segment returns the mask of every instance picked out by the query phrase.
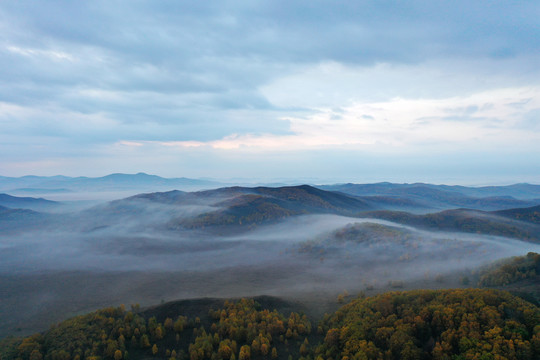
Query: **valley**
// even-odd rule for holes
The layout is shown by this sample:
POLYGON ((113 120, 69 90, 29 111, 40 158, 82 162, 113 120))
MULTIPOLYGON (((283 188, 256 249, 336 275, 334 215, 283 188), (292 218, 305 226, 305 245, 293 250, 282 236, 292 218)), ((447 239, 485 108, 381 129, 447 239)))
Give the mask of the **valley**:
POLYGON ((234 298, 270 295, 306 304, 307 311, 314 319, 337 309, 336 296, 341 293, 374 295, 394 290, 470 287, 474 282, 463 282, 463 277, 474 278, 477 269, 498 259, 540 251, 540 225, 537 220, 538 211, 532 190, 519 200, 533 207, 506 209, 510 195, 497 210, 481 208, 448 210, 429 212, 430 206, 414 212, 406 211, 419 195, 403 193, 389 205, 388 199, 330 191, 307 185, 278 187, 231 187, 193 192, 175 191, 146 193, 74 209, 72 205, 62 210, 62 201, 49 211, 33 209, 31 198, 25 198, 12 207, 17 198, 11 196, 0 212, 0 261, 1 315, 0 336, 28 334, 46 329, 50 324, 103 307, 137 303, 147 306, 177 299, 216 298, 234 298))

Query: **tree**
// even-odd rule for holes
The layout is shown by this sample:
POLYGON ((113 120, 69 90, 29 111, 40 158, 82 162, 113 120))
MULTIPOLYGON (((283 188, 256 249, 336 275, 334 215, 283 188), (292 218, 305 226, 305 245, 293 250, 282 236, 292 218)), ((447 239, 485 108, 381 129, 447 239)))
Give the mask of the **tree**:
POLYGON ((145 334, 141 336, 140 343, 140 347, 144 349, 145 348, 147 348, 151 346, 148 336, 145 334))
POLYGON ((114 354, 114 360, 122 360, 123 358, 123 354, 121 350, 116 350, 114 354))
POLYGON ((164 331, 162 330, 161 326, 157 326, 157 328, 155 330, 155 338, 156 340, 160 340, 162 339, 164 335, 164 331))
POLYGON ((158 353, 158 348, 156 344, 155 343, 152 347, 152 354, 155 355, 158 353))
POLYGON ((240 349, 239 357, 238 360, 250 360, 251 354, 251 350, 249 345, 243 345, 240 349))
POLYGON ((179 316, 174 324, 174 331, 176 331, 178 333, 182 332, 184 328, 184 325, 186 321, 186 317, 182 316, 179 316))
POLYGON ((227 341, 222 341, 219 346, 218 351, 218 356, 223 360, 228 360, 230 359, 233 352, 227 341))
POLYGON ((299 350, 301 355, 304 356, 308 353, 307 347, 305 343, 304 343, 300 346, 300 350, 299 350))
POLYGON ((43 357, 39 350, 35 349, 37 350, 33 350, 30 355, 29 360, 42 360, 43 358, 43 357))
POLYGON ((164 325, 165 329, 171 331, 169 330, 173 329, 173 320, 171 318, 167 317, 164 322, 164 325))
POLYGON ((264 343, 263 343, 260 348, 260 351, 263 356, 264 356, 268 355, 269 349, 269 348, 268 344, 264 343))

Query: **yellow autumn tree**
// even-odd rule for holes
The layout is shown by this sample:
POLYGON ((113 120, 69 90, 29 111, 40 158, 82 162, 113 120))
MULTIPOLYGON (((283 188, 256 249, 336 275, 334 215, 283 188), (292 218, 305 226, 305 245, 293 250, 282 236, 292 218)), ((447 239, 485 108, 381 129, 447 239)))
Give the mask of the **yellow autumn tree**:
POLYGON ((249 345, 243 345, 240 349, 238 360, 250 360, 251 356, 251 350, 249 345))
POLYGON ((122 360, 123 358, 123 354, 121 350, 116 350, 114 354, 114 360, 122 360))

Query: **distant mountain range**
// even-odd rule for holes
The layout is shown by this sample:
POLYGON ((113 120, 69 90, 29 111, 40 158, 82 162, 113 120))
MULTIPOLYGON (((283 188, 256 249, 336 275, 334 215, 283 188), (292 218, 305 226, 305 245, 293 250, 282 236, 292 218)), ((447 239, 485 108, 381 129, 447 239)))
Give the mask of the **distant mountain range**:
MULTIPOLYGON (((432 230, 466 232, 509 237, 534 242, 540 242, 539 206, 514 208, 506 210, 492 211, 459 208, 422 214, 391 210, 396 207, 409 208, 414 200, 401 199, 391 202, 392 197, 374 196, 359 197, 333 191, 327 191, 307 185, 274 188, 264 187, 231 187, 190 193, 177 191, 142 194, 109 203, 105 208, 99 208, 98 213, 105 218, 111 219, 122 214, 133 214, 145 208, 153 208, 157 203, 174 207, 197 206, 207 206, 201 212, 192 216, 175 217, 174 210, 170 213, 172 217, 167 223, 168 229, 217 229, 221 232, 226 228, 233 231, 237 231, 261 224, 275 222, 289 217, 308 214, 334 214, 362 218, 375 218, 432 230)), ((429 205, 432 198, 426 197, 425 202, 429 205)), ((522 201, 519 205, 527 205, 532 202, 522 201)), ((475 205, 482 204, 481 198, 476 200, 475 205)), ((458 196, 463 200, 468 198, 464 196, 458 196)))
POLYGON ((380 183, 366 184, 355 184, 349 183, 345 184, 325 185, 319 187, 326 190, 339 191, 355 195, 369 196, 380 195, 386 195, 415 194, 422 196, 426 194, 434 193, 459 194, 470 197, 513 197, 519 199, 529 199, 540 198, 540 185, 536 185, 524 183, 502 186, 469 187, 456 185, 438 185, 422 183, 404 184, 400 184, 385 182, 380 183))
MULTIPOLYGON (((426 184, 422 183, 406 184, 398 184, 384 182, 371 184, 352 184, 316 185, 318 189, 337 192, 360 197, 367 207, 418 212, 424 212, 457 208, 469 208, 483 210, 500 210, 540 205, 540 185, 525 184, 517 184, 505 186, 495 186, 473 187, 426 184)), ((40 176, 0 177, 0 192, 21 196, 49 196, 68 193, 117 192, 145 193, 149 192, 178 190, 189 191, 220 188, 229 184, 204 179, 176 178, 165 178, 144 173, 130 174, 117 173, 101 177, 74 177, 60 176, 44 177, 40 176)), ((274 187, 279 184, 261 185, 274 187)))
POLYGON ((472 187, 425 184, 421 183, 409 184, 378 183, 373 184, 348 184, 317 186, 325 190, 342 192, 347 194, 361 197, 367 200, 371 199, 378 202, 385 201, 389 204, 395 204, 394 209, 398 208, 412 210, 423 208, 437 210, 449 209, 460 207, 487 210, 497 210, 532 206, 540 204, 540 185, 520 184, 505 186, 472 187))
POLYGON ((134 189, 142 191, 153 191, 167 189, 190 189, 211 188, 224 185, 214 181, 197 179, 181 178, 165 178, 154 175, 144 174, 146 173, 128 174, 117 173, 101 177, 77 177, 55 176, 50 177, 36 176, 25 176, 16 178, 12 177, 0 177, 0 191, 21 194, 25 193, 29 194, 40 193, 59 193, 83 191, 88 192, 96 191, 129 190, 134 189))
MULTIPOLYGON (((381 184, 358 185, 350 184, 315 187, 307 185, 276 187, 228 187, 194 192, 174 191, 146 193, 106 203, 84 211, 61 215, 45 213, 61 204, 48 200, 0 194, 0 221, 6 229, 12 230, 33 228, 38 223, 76 227, 82 231, 90 231, 122 223, 137 224, 140 228, 149 227, 157 229, 217 231, 221 233, 233 233, 244 231, 258 225, 272 223, 290 217, 309 214, 333 214, 352 217, 380 219, 431 230, 453 231, 503 236, 534 242, 540 241, 540 201, 533 198, 540 185, 519 185, 496 188, 476 189, 476 194, 503 194, 503 189, 508 191, 505 196, 477 198, 459 192, 473 192, 472 188, 443 186, 424 184, 381 184), (518 200, 507 194, 517 194, 517 188, 520 194, 534 199, 518 200), (17 212, 12 209, 27 209, 17 212)), ((98 179, 80 178, 71 179, 80 183, 87 181, 116 186, 124 182, 134 184, 154 184, 182 179, 165 179, 144 174, 130 175, 117 174, 98 179)))

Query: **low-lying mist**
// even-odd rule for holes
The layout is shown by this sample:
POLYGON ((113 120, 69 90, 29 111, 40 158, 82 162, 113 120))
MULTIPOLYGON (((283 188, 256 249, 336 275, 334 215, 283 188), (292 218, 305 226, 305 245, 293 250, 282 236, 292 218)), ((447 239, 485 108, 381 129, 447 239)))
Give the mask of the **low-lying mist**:
POLYGON ((459 233, 426 231, 384 220, 364 219, 334 215, 299 215, 269 225, 247 226, 235 232, 201 228, 193 229, 173 229, 168 225, 172 220, 187 219, 219 209, 224 197, 193 199, 188 204, 174 200, 157 202, 139 198, 96 206, 82 211, 56 215, 37 228, 25 226, 24 220, 13 232, 0 235, 0 311, 2 318, 0 336, 41 330, 51 323, 71 315, 108 305, 138 303, 145 305, 178 298, 251 296, 264 294, 308 299, 319 298, 334 298, 338 292, 378 291, 414 284, 421 286, 436 281, 442 286, 453 286, 457 283, 443 284, 445 276, 477 267, 500 258, 540 250, 540 245, 507 238, 459 233))

